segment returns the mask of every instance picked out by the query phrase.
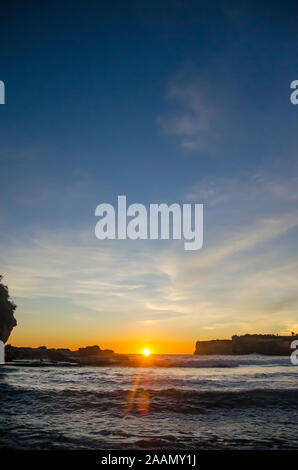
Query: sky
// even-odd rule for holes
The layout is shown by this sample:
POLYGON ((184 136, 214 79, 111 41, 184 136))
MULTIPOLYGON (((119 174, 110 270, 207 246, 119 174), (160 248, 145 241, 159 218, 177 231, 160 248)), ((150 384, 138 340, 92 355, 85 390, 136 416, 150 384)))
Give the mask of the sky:
POLYGON ((196 340, 227 338, 234 334, 255 333, 287 334, 298 329, 298 245, 298 107, 290 102, 290 83, 298 78, 297 60, 298 42, 296 2, 244 1, 90 1, 10 2, 2 3, 0 19, 0 78, 5 84, 5 105, 0 105, 0 272, 18 306, 16 313, 18 324, 9 341, 17 346, 79 347, 94 344, 120 352, 138 352, 145 346, 157 353, 193 353, 196 340), (98 240, 95 236, 95 206, 104 202, 117 205, 117 195, 126 195, 128 203, 204 203, 204 243, 202 250, 186 252, 182 240, 98 240))

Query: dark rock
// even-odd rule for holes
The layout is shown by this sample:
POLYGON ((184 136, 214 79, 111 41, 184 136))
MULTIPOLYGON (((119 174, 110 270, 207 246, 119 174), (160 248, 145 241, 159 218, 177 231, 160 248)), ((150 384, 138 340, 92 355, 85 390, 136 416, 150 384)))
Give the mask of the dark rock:
POLYGON ((240 355, 252 354, 254 353, 268 355, 290 355, 292 351, 290 345, 295 338, 298 339, 298 335, 286 336, 282 336, 266 334, 265 335, 259 334, 246 334, 240 336, 234 335, 231 340, 221 340, 197 341, 194 355, 209 355, 218 354, 227 355, 231 354, 240 355))
POLYGON ((95 346, 88 346, 84 348, 79 348, 77 352, 79 355, 84 356, 92 356, 100 354, 102 352, 101 348, 97 345, 93 345, 95 346))
POLYGON ((103 350, 98 346, 90 346, 73 351, 64 348, 58 349, 53 348, 47 349, 46 345, 37 348, 25 347, 15 347, 7 344, 6 349, 6 361, 23 360, 33 360, 44 361, 63 362, 86 363, 102 362, 103 358, 113 358, 115 355, 114 351, 110 350, 103 350))

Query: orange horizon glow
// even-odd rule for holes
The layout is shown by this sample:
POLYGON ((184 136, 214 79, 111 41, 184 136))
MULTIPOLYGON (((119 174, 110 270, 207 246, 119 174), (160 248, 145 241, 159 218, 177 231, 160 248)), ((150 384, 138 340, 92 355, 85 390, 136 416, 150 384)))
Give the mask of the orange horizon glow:
MULTIPOLYGON (((144 349, 149 348, 152 354, 193 354, 195 350, 195 343, 199 340, 226 339, 230 339, 233 334, 243 334, 247 332, 242 330, 223 333, 203 334, 199 332, 195 337, 187 338, 183 338, 185 341, 177 341, 174 335, 163 340, 162 336, 156 337, 149 335, 143 338, 139 337, 131 337, 123 338, 124 335, 119 336, 117 335, 113 338, 106 335, 101 336, 100 332, 96 334, 90 332, 78 333, 50 331, 42 331, 38 328, 28 331, 28 329, 16 327, 13 331, 7 343, 17 347, 31 347, 36 348, 42 346, 49 348, 67 348, 71 350, 76 350, 82 347, 97 345, 102 349, 110 349, 119 354, 141 354, 144 349)), ((259 333, 266 333, 265 329, 259 333)))
POLYGON ((72 350, 76 350, 79 348, 88 346, 97 345, 102 349, 110 349, 119 354, 143 354, 144 350, 149 349, 151 352, 147 355, 158 354, 193 354, 195 347, 195 343, 197 339, 192 342, 179 342, 174 340, 148 339, 146 341, 137 339, 122 339, 109 341, 108 339, 102 340, 94 338, 73 338, 61 337, 57 338, 49 337, 38 334, 33 336, 32 333, 30 335, 18 334, 17 329, 13 331, 9 339, 7 344, 17 347, 31 347, 36 348, 41 346, 45 346, 50 349, 51 348, 59 349, 60 348, 66 348, 72 350))

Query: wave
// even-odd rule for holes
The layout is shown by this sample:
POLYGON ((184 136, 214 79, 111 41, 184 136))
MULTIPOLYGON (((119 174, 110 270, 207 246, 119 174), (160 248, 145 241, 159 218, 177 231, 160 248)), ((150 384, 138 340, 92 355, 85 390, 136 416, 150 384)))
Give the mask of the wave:
POLYGON ((201 413, 209 409, 219 408, 223 409, 244 408, 280 408, 293 408, 298 409, 298 390, 283 390, 257 389, 241 391, 218 391, 180 390, 176 388, 158 389, 138 387, 133 389, 107 391, 73 390, 68 389, 62 390, 48 390, 28 389, 9 387, 9 391, 1 386, 0 393, 1 405, 10 407, 12 402, 23 408, 32 407, 35 411, 39 406, 47 413, 59 413, 62 408, 64 413, 79 409, 83 411, 92 409, 108 411, 116 410, 118 412, 124 411, 129 404, 130 412, 139 411, 140 407, 149 408, 151 412, 157 412, 170 411, 176 413, 201 413))
MULTIPOLYGON (((181 368, 232 368, 242 366, 290 366, 292 365, 288 356, 268 356, 257 354, 250 354, 252 355, 236 356, 231 355, 225 356, 221 355, 203 356, 188 356, 178 355, 169 356, 169 355, 153 357, 151 361, 146 366, 146 367, 181 368)), ((144 367, 144 361, 139 365, 144 367)))

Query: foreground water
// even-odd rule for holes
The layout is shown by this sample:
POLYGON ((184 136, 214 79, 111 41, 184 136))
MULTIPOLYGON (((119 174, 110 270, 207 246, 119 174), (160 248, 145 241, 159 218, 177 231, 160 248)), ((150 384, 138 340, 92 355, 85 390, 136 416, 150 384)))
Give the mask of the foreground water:
POLYGON ((156 356, 157 365, 166 367, 137 367, 27 368, 2 366, 0 370, 0 448, 15 449, 238 449, 279 449, 298 448, 297 437, 298 407, 298 367, 291 365, 288 357, 270 357, 252 355, 248 356, 156 356))

